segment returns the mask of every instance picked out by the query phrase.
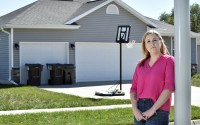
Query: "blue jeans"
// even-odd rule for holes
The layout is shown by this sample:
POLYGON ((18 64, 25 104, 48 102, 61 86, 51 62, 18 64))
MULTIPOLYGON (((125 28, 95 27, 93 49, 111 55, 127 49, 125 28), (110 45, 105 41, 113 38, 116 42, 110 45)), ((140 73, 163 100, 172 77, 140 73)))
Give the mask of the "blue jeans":
MULTIPOLYGON (((163 111, 165 110, 158 109, 154 115, 146 121, 145 120, 139 121, 138 122, 134 116, 134 125, 168 125, 169 123, 169 112, 167 111, 163 111)), ((144 112, 152 107, 154 103, 153 102, 151 99, 140 99, 137 104, 138 104, 138 109, 142 112, 144 112)))

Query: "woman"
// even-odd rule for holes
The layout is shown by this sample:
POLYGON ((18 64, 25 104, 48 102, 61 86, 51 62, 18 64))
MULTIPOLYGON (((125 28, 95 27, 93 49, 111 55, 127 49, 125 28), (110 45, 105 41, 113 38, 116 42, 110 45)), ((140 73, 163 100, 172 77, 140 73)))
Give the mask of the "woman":
POLYGON ((132 85, 130 91, 130 97, 134 114, 134 125, 168 125, 169 121, 169 115, 171 104, 171 93, 175 90, 174 69, 174 59, 171 55, 167 55, 168 51, 161 36, 158 32, 154 30, 150 30, 145 33, 142 39, 142 50, 145 58, 141 60, 138 64, 136 68, 133 76, 132 85))

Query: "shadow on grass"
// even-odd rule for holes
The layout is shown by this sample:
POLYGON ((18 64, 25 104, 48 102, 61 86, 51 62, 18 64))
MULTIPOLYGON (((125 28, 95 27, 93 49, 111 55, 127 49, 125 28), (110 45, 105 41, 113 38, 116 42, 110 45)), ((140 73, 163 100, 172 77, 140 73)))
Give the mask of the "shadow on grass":
POLYGON ((0 89, 12 88, 21 87, 28 87, 30 85, 18 85, 8 84, 4 84, 0 83, 0 89))
POLYGON ((94 102, 101 101, 102 99, 90 98, 85 98, 94 102))

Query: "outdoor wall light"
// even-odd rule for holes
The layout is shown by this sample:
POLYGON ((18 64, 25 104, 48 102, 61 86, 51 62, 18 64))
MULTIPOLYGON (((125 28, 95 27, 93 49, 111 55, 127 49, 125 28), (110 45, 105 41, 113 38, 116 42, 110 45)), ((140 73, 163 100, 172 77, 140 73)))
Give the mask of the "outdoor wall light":
POLYGON ((75 48, 75 44, 74 43, 70 43, 70 48, 74 49, 75 48))
POLYGON ((16 43, 15 42, 14 47, 17 51, 19 49, 19 45, 20 44, 16 43))

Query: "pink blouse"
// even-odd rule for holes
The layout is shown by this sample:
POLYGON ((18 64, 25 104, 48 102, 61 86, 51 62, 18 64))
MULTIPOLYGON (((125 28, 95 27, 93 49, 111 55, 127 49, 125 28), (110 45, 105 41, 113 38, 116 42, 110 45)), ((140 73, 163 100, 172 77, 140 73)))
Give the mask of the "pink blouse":
MULTIPOLYGON (((130 90, 130 93, 136 93, 137 95, 137 100, 139 100, 139 98, 151 98, 155 103, 157 99, 158 99, 163 90, 166 89, 173 91, 175 90, 175 84, 174 65, 174 57, 169 55, 162 55, 150 68, 149 63, 150 59, 148 59, 145 61, 144 66, 141 66, 137 65, 137 66, 134 73, 132 82, 132 86, 130 90)), ((170 97, 163 105, 160 109, 167 111, 170 111, 171 103, 171 95, 170 97)))

